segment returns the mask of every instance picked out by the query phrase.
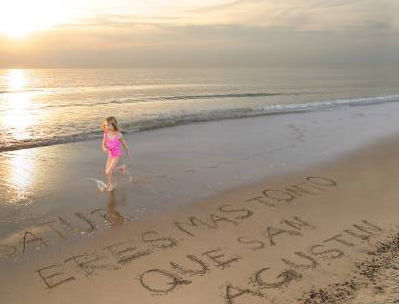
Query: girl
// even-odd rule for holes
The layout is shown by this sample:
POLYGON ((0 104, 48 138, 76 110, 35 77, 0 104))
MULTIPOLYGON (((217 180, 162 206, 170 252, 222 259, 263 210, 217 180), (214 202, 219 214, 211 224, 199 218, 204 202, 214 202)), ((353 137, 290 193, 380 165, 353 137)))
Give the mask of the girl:
POLYGON ((106 119, 103 124, 104 136, 103 135, 102 147, 103 151, 107 153, 108 151, 108 156, 106 164, 105 171, 108 179, 108 183, 106 191, 114 191, 113 174, 114 170, 119 171, 126 172, 126 165, 121 166, 116 168, 118 162, 122 156, 122 145, 126 152, 127 157, 129 158, 129 150, 127 145, 122 135, 121 130, 115 118, 111 116, 106 119))

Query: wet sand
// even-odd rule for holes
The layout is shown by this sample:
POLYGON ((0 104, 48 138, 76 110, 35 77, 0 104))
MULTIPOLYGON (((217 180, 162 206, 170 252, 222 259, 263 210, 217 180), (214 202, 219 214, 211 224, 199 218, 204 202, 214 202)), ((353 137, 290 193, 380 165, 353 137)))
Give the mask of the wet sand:
POLYGON ((397 302, 399 213, 397 180, 399 176, 399 123, 395 121, 396 105, 381 105, 328 111, 227 121, 178 127, 129 136, 133 157, 130 167, 133 174, 132 182, 125 176, 118 176, 119 187, 114 194, 98 192, 94 183, 85 178, 101 178, 103 157, 96 141, 4 153, 1 157, 2 194, 0 244, 0 303, 185 303, 365 303, 393 303, 397 302), (18 167, 33 173, 35 178, 18 178, 18 167))

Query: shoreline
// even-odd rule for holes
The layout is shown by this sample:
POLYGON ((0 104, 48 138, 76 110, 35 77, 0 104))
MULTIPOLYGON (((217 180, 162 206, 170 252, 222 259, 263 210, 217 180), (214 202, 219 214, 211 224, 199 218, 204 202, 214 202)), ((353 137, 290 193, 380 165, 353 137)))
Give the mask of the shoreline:
MULTIPOLYGON (((392 94, 390 95, 330 100, 315 101, 306 103, 299 104, 275 105, 265 106, 262 110, 249 108, 245 109, 226 109, 222 111, 214 111, 210 116, 204 116, 204 113, 198 114, 191 114, 184 116, 176 116, 151 120, 146 120, 138 121, 134 124, 129 124, 128 131, 123 133, 128 136, 135 132, 141 132, 161 130, 167 128, 191 125, 201 123, 211 123, 225 120, 246 119, 262 117, 267 118, 268 116, 294 114, 326 111, 339 110, 348 107, 354 110, 358 107, 377 106, 385 103, 394 104, 398 102, 399 94, 392 94)), ((38 139, 42 142, 34 141, 24 141, 12 146, 0 146, 0 153, 5 152, 46 147, 50 146, 61 145, 98 140, 102 138, 102 131, 95 131, 91 130, 83 133, 77 134, 64 135, 57 138, 43 139, 38 139)), ((257 93, 269 96, 280 95, 280 93, 257 93)), ((297 93, 287 93, 287 95, 295 94, 297 93)), ((215 97, 221 97, 224 95, 216 96, 215 97)), ((197 96, 190 96, 195 98, 197 96)))

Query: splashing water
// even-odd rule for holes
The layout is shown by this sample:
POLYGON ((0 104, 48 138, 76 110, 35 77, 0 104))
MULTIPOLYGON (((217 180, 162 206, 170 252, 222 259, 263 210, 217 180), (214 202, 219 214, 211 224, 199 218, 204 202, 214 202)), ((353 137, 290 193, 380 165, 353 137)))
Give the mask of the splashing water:
MULTIPOLYGON (((129 174, 129 178, 130 184, 133 180, 133 178, 131 172, 128 170, 126 165, 123 165, 116 168, 115 168, 114 172, 116 172, 120 171, 124 174, 129 174)), ((100 191, 103 192, 107 189, 107 184, 103 181, 98 179, 92 178, 88 178, 88 179, 97 183, 97 186, 100 191)), ((115 184, 116 186, 116 181, 115 184)))
POLYGON ((129 175, 129 179, 130 183, 131 183, 133 179, 132 178, 132 173, 131 175, 130 171, 126 170, 126 173, 130 174, 129 175))
POLYGON ((116 168, 115 168, 114 172, 120 171, 124 174, 128 173, 129 175, 129 181, 132 182, 133 178, 132 179, 132 175, 128 169, 127 171, 127 166, 128 165, 124 164, 120 166, 116 168))
POLYGON ((98 189, 102 192, 105 192, 103 191, 107 188, 107 184, 101 180, 96 179, 92 178, 89 178, 89 180, 91 180, 97 183, 97 185, 98 189))

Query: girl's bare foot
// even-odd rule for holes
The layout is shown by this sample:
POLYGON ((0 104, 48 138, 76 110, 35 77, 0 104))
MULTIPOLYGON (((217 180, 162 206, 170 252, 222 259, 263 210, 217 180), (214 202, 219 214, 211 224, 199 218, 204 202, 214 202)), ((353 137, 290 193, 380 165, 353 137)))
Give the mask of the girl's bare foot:
POLYGON ((105 191, 110 192, 114 190, 114 189, 112 185, 108 185, 106 189, 105 190, 105 191))
POLYGON ((125 165, 123 165, 119 167, 122 173, 125 174, 127 169, 127 166, 125 165))

